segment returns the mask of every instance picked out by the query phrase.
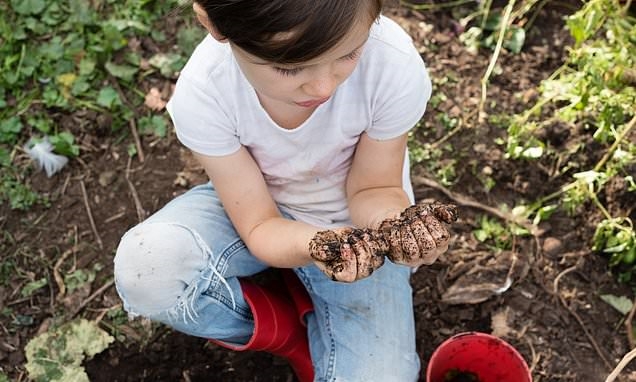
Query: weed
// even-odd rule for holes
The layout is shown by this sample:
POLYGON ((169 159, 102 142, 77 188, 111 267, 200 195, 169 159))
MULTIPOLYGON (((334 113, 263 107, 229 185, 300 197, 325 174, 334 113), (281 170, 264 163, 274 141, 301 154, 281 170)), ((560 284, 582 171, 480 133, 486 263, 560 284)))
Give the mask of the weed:
MULTIPOLYGON (((155 1, 92 2, 56 0, 51 1, 35 0, 24 1, 12 0, 0 3, 0 110, 0 202, 9 201, 12 208, 25 209, 41 200, 24 182, 24 168, 17 165, 7 154, 33 137, 47 136, 56 153, 69 157, 76 157, 80 155, 76 137, 84 133, 80 130, 62 131, 54 120, 47 117, 52 110, 72 113, 84 109, 113 113, 112 129, 117 131, 135 117, 134 106, 143 104, 143 95, 132 86, 144 77, 155 73, 173 79, 197 43, 204 36, 200 28, 188 27, 180 31, 177 37, 179 43, 173 52, 165 52, 162 57, 142 57, 138 50, 131 48, 136 40, 146 36, 161 41, 166 37, 153 27, 166 15, 181 6, 179 0, 155 1), (121 98, 120 88, 127 91, 127 102, 121 98), (150 61, 150 69, 141 64, 150 61)), ((149 130, 160 138, 165 135, 160 121, 150 116, 149 130)))
POLYGON ((478 220, 478 228, 473 231, 473 234, 478 241, 488 244, 492 247, 501 250, 508 250, 512 249, 514 237, 517 236, 524 236, 529 234, 527 230, 514 224, 504 225, 495 219, 485 216, 481 216, 478 220))
MULTIPOLYGON (((580 126, 593 131, 593 139, 605 149, 602 158, 590 168, 581 168, 582 164, 564 161, 565 165, 559 170, 560 174, 572 173, 572 181, 556 192, 539 199, 528 208, 535 215, 535 221, 543 219, 542 212, 552 212, 557 206, 574 215, 585 203, 592 202, 605 217, 597 226, 592 250, 611 255, 610 266, 617 266, 621 264, 632 265, 636 256, 633 222, 627 216, 612 216, 599 198, 610 179, 620 176, 627 185, 633 184, 633 176, 628 170, 636 164, 636 145, 629 138, 635 124, 636 87, 630 77, 625 75, 633 67, 636 54, 636 19, 628 15, 628 10, 618 0, 592 0, 567 20, 568 27, 575 40, 575 45, 570 51, 566 63, 540 85, 541 96, 535 105, 523 113, 514 117, 508 129, 508 139, 506 143, 506 156, 513 159, 532 160, 556 153, 550 151, 547 145, 534 135, 537 130, 556 121, 561 121, 569 126, 580 126), (545 106, 553 105, 553 114, 546 117, 542 112, 545 106), (556 199, 557 203, 547 204, 556 199)), ((635 267, 623 274, 622 279, 632 279, 626 274, 635 271, 635 267)), ((624 193, 635 193, 636 188, 628 186, 624 193)))

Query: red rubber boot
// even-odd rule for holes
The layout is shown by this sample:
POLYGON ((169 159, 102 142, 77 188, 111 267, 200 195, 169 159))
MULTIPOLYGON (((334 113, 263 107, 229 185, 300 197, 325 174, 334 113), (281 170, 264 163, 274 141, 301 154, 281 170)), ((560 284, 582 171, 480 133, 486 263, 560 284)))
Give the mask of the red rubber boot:
POLYGON ((306 327, 306 322, 304 317, 306 314, 314 311, 313 303, 305 287, 294 272, 292 269, 280 269, 281 275, 286 288, 289 294, 292 299, 302 325, 306 327))
POLYGON ((242 278, 240 282, 244 297, 251 309, 254 319, 254 332, 247 344, 238 346, 229 344, 216 340, 210 340, 211 342, 236 351, 252 350, 259 351, 265 351, 286 358, 289 362, 300 382, 312 382, 314 377, 314 371, 310 356, 306 329, 299 319, 297 311, 293 303, 283 290, 277 293, 242 278))

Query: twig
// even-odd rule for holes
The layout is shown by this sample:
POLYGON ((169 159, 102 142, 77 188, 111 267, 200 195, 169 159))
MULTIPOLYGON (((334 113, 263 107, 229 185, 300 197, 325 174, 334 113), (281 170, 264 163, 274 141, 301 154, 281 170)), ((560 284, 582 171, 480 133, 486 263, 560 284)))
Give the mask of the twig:
POLYGON ((129 122, 130 129, 136 146, 138 157, 139 155, 139 161, 144 164, 145 158, 145 157, 137 129, 135 118, 131 118, 129 122))
POLYGON ((59 290, 56 296, 55 300, 60 300, 66 294, 66 289, 64 281, 60 273, 60 268, 63 263, 70 254, 73 253, 74 249, 69 249, 62 254, 55 264, 53 271, 54 278, 59 290))
POLYGON ((497 43, 487 69, 481 80, 482 90, 481 98, 479 106, 479 113, 478 117, 481 122, 484 117, 484 108, 487 95, 487 90, 488 82, 497 62, 503 43, 512 11, 516 0, 510 0, 505 10, 501 23, 501 27, 498 38, 497 43))
POLYGON ((133 138, 139 158, 140 163, 144 163, 145 157, 142 147, 136 124, 136 116, 137 114, 136 109, 132 103, 128 100, 120 86, 116 78, 110 76, 111 81, 110 81, 124 103, 133 113, 135 115, 129 120, 129 125, 133 138))
POLYGON ((121 308, 122 304, 120 303, 119 303, 107 308, 103 308, 99 310, 100 312, 98 316, 93 320, 93 322, 98 323, 102 320, 105 315, 110 311, 117 308, 121 308))
POLYGON ((438 147, 442 144, 448 140, 463 128, 463 120, 459 118, 459 122, 455 128, 447 134, 438 140, 434 142, 430 145, 430 148, 433 149, 438 147))
POLYGON ((119 219, 125 216, 126 215, 126 211, 122 211, 122 212, 116 214, 104 220, 104 224, 107 224, 119 219))
POLYGON ((636 348, 636 342, 634 338, 633 331, 633 318, 636 312, 636 301, 634 301, 632 305, 632 307, 624 323, 627 334, 628 341, 630 346, 630 350, 636 348))
POLYGON ((75 318, 77 314, 81 312, 86 306, 89 303, 108 289, 112 286, 114 285, 114 278, 106 283, 92 294, 80 304, 79 305, 71 315, 70 317, 71 319, 75 318))
POLYGON ((530 367, 530 373, 532 373, 535 369, 539 362, 540 361, 541 355, 536 353, 535 349, 531 342, 527 337, 523 337, 530 349, 532 357, 532 361, 530 367))
POLYGON ((524 228, 536 238, 539 234, 537 227, 509 213, 481 203, 470 198, 453 192, 435 181, 422 176, 414 176, 413 180, 415 184, 421 184, 431 188, 433 188, 445 194, 449 198, 461 205, 479 209, 497 217, 505 221, 511 222, 524 228))
POLYGON ((87 192, 83 180, 80 180, 80 184, 85 206, 89 220, 92 230, 97 242, 100 249, 103 249, 103 243, 99 234, 96 227, 92 214, 88 199, 87 192))
POLYGON ((599 346, 585 325, 583 321, 579 315, 568 305, 562 295, 558 293, 558 285, 561 278, 565 275, 577 269, 577 264, 571 267, 566 269, 557 275, 553 283, 554 292, 557 296, 561 303, 569 312, 576 320, 581 327, 589 341, 599 356, 611 371, 612 367, 610 363, 602 352, 599 346))
POLYGON ((27 297, 22 298, 6 303, 6 306, 11 306, 20 304, 24 302, 27 302, 31 300, 31 296, 27 296, 27 297))
POLYGON ((606 379, 605 382, 613 382, 616 378, 629 362, 635 358, 636 358, 636 348, 634 349, 633 349, 623 357, 616 367, 606 379))
POLYGON ((553 291, 554 295, 558 295, 558 285, 560 281, 561 278, 567 274, 577 269, 577 264, 566 269, 558 274, 555 278, 553 282, 553 291))
POLYGON ((65 180, 62 187, 60 194, 62 196, 64 196, 67 188, 70 181, 70 173, 65 179, 65 180))
POLYGON ((130 179, 130 168, 132 161, 132 157, 129 157, 127 166, 125 174, 125 178, 129 187, 130 191, 132 195, 135 206, 138 219, 138 222, 142 222, 146 216, 146 212, 143 208, 140 200, 138 194, 134 185, 130 179))

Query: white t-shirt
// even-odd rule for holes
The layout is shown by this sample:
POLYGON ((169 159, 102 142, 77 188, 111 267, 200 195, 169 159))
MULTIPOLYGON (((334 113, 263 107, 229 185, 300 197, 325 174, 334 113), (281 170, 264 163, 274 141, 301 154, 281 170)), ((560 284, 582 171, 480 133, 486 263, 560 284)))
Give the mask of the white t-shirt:
MULTIPOLYGON (((371 28, 370 36, 354 71, 337 89, 329 101, 319 106, 304 123, 292 130, 282 128, 275 123, 260 104, 257 95, 240 70, 228 44, 219 43, 208 35, 198 46, 181 73, 173 95, 167 107, 173 121, 178 139, 187 147, 195 152, 210 156, 222 156, 234 153, 242 146, 246 147, 260 168, 272 196, 282 210, 296 219, 327 228, 350 224, 345 188, 345 181, 359 137, 364 131, 373 139, 386 140, 400 136, 413 127, 422 116, 431 93, 431 84, 423 62, 407 33, 393 21, 382 16, 371 28)), ((407 160, 404 170, 404 188, 413 200, 407 160)))

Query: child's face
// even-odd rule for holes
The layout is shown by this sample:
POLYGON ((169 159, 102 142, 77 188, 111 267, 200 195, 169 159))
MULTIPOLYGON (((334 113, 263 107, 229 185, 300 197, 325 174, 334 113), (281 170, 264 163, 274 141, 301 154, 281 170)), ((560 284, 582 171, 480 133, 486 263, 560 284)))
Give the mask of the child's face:
POLYGON ((270 104, 296 108, 300 110, 312 109, 325 102, 330 98, 340 84, 345 81, 354 70, 369 34, 370 25, 364 21, 360 21, 339 44, 324 54, 308 62, 296 65, 280 65, 264 61, 248 53, 232 44, 232 48, 236 59, 242 71, 248 80, 255 89, 261 101, 270 104))

